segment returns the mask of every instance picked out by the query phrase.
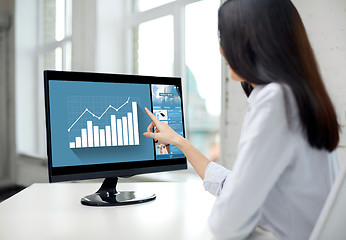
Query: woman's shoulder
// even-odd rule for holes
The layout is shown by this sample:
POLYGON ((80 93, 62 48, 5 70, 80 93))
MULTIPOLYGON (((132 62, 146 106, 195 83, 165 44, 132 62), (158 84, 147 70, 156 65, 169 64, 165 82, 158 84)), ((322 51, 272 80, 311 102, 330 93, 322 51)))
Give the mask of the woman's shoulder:
POLYGON ((249 97, 249 101, 250 105, 258 108, 265 107, 269 107, 278 111, 283 111, 290 116, 297 114, 298 111, 293 93, 291 89, 288 85, 284 84, 277 83, 273 83, 275 82, 264 85, 259 85, 255 87, 253 91, 254 95, 249 97))
POLYGON ((271 99, 279 100, 284 98, 284 95, 285 91, 289 90, 289 89, 286 85, 272 82, 274 83, 264 84, 266 85, 260 85, 256 86, 254 90, 255 96, 255 101, 266 100, 273 100, 271 99))
POLYGON ((292 91, 288 85, 273 82, 268 84, 262 85, 257 85, 254 89, 249 98, 250 101, 256 103, 256 102, 271 101, 275 101, 284 102, 286 98, 287 99, 291 99, 294 98, 293 95, 292 91))

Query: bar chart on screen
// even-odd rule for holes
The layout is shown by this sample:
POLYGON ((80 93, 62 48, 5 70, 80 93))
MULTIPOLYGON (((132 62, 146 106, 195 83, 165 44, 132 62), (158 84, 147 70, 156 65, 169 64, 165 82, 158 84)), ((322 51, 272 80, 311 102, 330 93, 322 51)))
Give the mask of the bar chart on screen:
POLYGON ((89 101, 94 98, 90 97, 87 102, 95 109, 99 110, 104 106, 104 110, 98 112, 89 107, 87 107, 76 117, 67 130, 70 139, 69 144, 69 149, 86 148, 114 147, 127 146, 140 145, 139 138, 138 115, 137 102, 129 97, 124 101, 122 102, 118 99, 107 98, 101 99, 103 101, 89 101), (105 103, 108 99, 111 103, 106 107, 105 103))

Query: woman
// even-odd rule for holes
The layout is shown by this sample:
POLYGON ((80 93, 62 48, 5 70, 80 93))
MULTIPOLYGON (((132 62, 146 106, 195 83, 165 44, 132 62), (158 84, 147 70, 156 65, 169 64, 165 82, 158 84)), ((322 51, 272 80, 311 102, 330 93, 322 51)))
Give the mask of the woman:
POLYGON ((320 76, 315 58, 302 22, 296 9, 289 0, 228 0, 219 8, 220 51, 229 64, 231 78, 236 81, 240 81, 248 97, 248 109, 243 124, 239 143, 237 160, 232 172, 211 161, 204 156, 185 139, 173 131, 168 125, 161 122, 150 112, 146 110, 152 121, 144 135, 160 142, 175 145, 183 151, 189 161, 203 180, 205 189, 217 197, 209 221, 212 232, 218 237, 230 239, 244 239, 258 226, 273 233, 280 239, 308 239, 325 201, 330 189, 327 159, 328 153, 336 148, 339 140, 339 129, 335 111, 320 76))

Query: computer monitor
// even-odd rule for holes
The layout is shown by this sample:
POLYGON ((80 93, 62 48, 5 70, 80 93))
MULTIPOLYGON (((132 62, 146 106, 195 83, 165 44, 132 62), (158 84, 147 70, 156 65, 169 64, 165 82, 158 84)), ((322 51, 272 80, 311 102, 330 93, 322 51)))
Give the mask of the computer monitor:
POLYGON ((186 156, 175 146, 163 143, 159 144, 143 135, 151 121, 151 120, 144 110, 145 106, 151 111, 162 121, 166 122, 177 132, 183 136, 185 136, 182 99, 181 78, 176 78, 96 73, 56 71, 46 70, 44 74, 44 81, 46 116, 49 182, 55 182, 101 178, 105 179, 100 189, 95 193, 81 199, 82 204, 94 206, 103 206, 131 204, 149 201, 155 199, 155 194, 142 196, 139 192, 116 192, 116 185, 119 177, 127 177, 139 174, 187 169, 186 156))

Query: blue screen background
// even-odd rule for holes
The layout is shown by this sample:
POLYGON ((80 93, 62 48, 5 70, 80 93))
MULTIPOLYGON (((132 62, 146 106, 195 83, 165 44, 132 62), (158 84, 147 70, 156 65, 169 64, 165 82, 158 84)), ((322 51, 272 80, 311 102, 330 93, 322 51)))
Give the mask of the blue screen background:
POLYGON ((145 137, 143 135, 151 121, 145 112, 143 107, 147 107, 151 111, 150 88, 150 84, 110 83, 71 81, 63 81, 55 80, 49 82, 49 89, 51 136, 52 158, 52 163, 53 167, 71 166, 97 164, 138 161, 154 160, 154 145, 153 140, 145 137), (86 108, 99 117, 109 105, 120 107, 130 96, 130 102, 135 101, 137 103, 139 132, 139 145, 90 148, 79 148, 71 149, 68 144, 75 139, 75 137, 81 136, 81 128, 86 128, 88 121, 92 121, 101 128, 106 125, 110 125, 110 115, 119 114, 124 115, 132 109, 131 104, 127 104, 117 112, 112 109, 108 110, 99 121, 89 113, 85 113, 71 129, 71 124, 84 112, 86 108), (70 132, 66 131, 70 128, 70 132))

